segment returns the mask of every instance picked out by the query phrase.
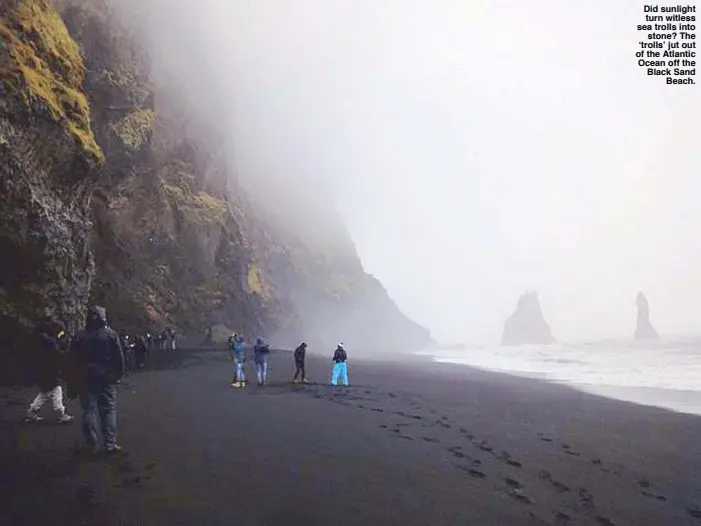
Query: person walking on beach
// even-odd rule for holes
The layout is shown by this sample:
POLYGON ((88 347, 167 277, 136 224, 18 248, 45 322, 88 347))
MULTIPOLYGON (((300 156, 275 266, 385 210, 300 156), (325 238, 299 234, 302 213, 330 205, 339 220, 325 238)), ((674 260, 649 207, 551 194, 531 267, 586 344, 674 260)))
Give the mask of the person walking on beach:
POLYGON ((336 386, 340 377, 344 386, 348 387, 347 363, 346 365, 347 358, 347 354, 343 346, 343 343, 339 343, 334 353, 332 360, 334 364, 332 371, 331 384, 329 385, 336 386))
POLYGON ((145 368, 147 355, 148 351, 145 338, 140 335, 136 336, 136 341, 134 345, 134 356, 137 368, 141 369, 145 368))
POLYGON ((230 352, 232 360, 234 364, 234 375, 231 386, 235 387, 246 387, 246 382, 244 368, 245 355, 244 350, 244 335, 234 334, 230 341, 230 352))
POLYGON ((293 379, 293 383, 298 383, 297 379, 301 372, 301 383, 308 383, 306 378, 305 365, 305 358, 307 345, 306 342, 302 342, 294 351, 295 373, 293 379))
POLYGON ((50 401, 57 423, 67 423, 74 420, 73 416, 67 414, 63 402, 63 390, 60 383, 61 379, 62 360, 61 347, 63 338, 66 334, 59 324, 47 318, 40 323, 37 331, 35 364, 36 380, 39 391, 27 410, 25 420, 29 422, 39 422, 43 418, 38 414, 46 402, 50 401))
POLYGON ((83 431, 86 442, 85 449, 91 452, 98 452, 98 426, 102 435, 104 449, 109 453, 121 451, 121 447, 117 444, 117 397, 118 385, 124 374, 125 366, 124 356, 117 333, 107 326, 106 311, 104 307, 94 306, 88 310, 85 328, 76 338, 73 348, 75 374, 74 379, 83 413, 83 431))
POLYGON ((258 384, 261 387, 267 384, 268 360, 268 356, 270 351, 268 345, 260 338, 258 338, 254 347, 254 358, 256 369, 258 384))

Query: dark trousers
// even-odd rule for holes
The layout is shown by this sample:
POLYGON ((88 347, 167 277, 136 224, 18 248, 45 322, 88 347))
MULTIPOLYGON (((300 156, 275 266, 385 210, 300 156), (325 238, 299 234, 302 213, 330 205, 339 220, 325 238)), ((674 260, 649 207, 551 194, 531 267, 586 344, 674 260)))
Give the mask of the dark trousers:
POLYGON ((293 380, 297 379, 300 373, 301 373, 301 379, 304 380, 306 379, 305 365, 304 361, 296 361, 295 364, 296 369, 295 374, 293 380))

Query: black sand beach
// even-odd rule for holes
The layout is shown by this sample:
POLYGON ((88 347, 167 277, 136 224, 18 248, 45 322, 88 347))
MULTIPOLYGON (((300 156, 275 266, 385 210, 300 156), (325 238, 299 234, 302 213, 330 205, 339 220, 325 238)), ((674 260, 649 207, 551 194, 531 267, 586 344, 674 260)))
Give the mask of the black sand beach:
MULTIPOLYGON (((327 387, 331 357, 308 356, 309 378, 320 383, 302 387, 288 384, 294 368, 289 353, 272 353, 269 387, 230 388, 231 366, 224 351, 178 351, 172 355, 162 353, 153 369, 133 374, 123 382, 120 395, 120 441, 126 450, 122 455, 89 459, 73 451, 80 442, 80 425, 27 425, 20 423, 33 389, 0 389, 0 524, 175 525, 481 525, 701 525, 701 458, 698 445, 701 418, 596 397, 556 385, 412 359, 394 363, 355 359, 350 349, 350 389, 327 387)), ((71 402, 70 408, 77 417, 81 411, 71 402)))

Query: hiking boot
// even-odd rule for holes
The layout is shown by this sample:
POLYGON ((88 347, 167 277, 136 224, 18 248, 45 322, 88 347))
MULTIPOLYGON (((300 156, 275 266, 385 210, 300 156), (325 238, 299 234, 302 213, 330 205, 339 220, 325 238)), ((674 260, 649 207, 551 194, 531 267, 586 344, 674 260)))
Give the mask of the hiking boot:
POLYGON ((74 421, 74 417, 72 415, 64 414, 56 420, 56 423, 62 424, 65 423, 69 423, 74 421))
POLYGON ((108 446, 104 449, 106 453, 111 454, 118 453, 122 451, 122 447, 118 445, 114 444, 116 445, 108 446))
POLYGON ((25 422, 39 422, 43 420, 43 419, 36 411, 28 410, 25 417, 25 422))
POLYGON ((241 387, 241 383, 239 382, 233 382, 232 381, 231 386, 237 388, 241 387))

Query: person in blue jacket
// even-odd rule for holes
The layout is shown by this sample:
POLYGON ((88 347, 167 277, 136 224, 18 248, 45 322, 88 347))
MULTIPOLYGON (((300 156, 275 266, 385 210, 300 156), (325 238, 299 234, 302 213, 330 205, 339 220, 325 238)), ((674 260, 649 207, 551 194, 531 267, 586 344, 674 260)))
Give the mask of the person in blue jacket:
POLYGON ((342 381, 343 385, 347 387, 349 385, 348 381, 347 366, 346 362, 347 360, 347 354, 343 346, 343 343, 339 343, 334 353, 332 360, 334 363, 330 385, 335 386, 338 384, 339 376, 342 381))
POLYGON ((268 345, 259 337, 254 348, 254 359, 256 367, 258 386, 262 387, 267 384, 268 361, 268 356, 270 351, 268 345))
POLYGON ((235 334, 231 340, 230 345, 231 346, 230 350, 234 364, 234 377, 231 385, 234 387, 246 387, 246 380, 244 370, 245 355, 244 350, 244 344, 245 340, 243 335, 235 334))

